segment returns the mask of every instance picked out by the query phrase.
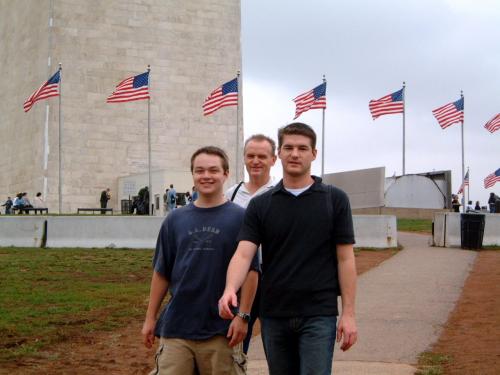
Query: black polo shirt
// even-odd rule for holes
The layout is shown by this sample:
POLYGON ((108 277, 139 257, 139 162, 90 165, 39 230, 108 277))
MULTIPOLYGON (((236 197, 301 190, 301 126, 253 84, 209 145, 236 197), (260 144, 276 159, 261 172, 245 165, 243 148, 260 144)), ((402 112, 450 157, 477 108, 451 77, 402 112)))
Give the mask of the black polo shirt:
POLYGON ((340 189, 324 185, 319 177, 314 177, 314 183, 305 191, 296 197, 285 189, 282 181, 269 191, 252 199, 246 211, 244 222, 238 237, 238 241, 245 240, 262 246, 261 317, 287 317, 329 315, 338 315, 337 298, 339 293, 337 260, 335 244, 351 244, 355 243, 350 205, 347 195, 340 189), (326 198, 329 193, 331 199, 326 198))

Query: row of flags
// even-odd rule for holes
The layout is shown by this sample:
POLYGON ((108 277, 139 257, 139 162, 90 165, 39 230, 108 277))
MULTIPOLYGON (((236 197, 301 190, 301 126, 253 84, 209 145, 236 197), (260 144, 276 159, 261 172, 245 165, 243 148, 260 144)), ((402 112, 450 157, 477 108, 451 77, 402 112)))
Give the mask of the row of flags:
MULTIPOLYGON (((149 88, 149 68, 147 72, 126 78, 117 85, 114 91, 107 99, 107 103, 119 103, 139 100, 150 99, 149 88)), ((238 105, 238 78, 234 78, 213 90, 205 100, 202 107, 204 116, 209 115, 224 107, 238 105)), ((369 110, 374 120, 381 116, 393 114, 404 113, 404 86, 402 89, 390 94, 369 102, 369 110)), ((297 96, 294 100, 296 107, 294 120, 305 112, 312 109, 326 109, 326 80, 318 86, 297 96)), ((431 111, 443 130, 456 123, 463 122, 464 116, 464 97, 431 111)), ((28 112, 37 101, 60 95, 61 68, 49 80, 40 86, 24 103, 24 111, 28 112)), ((484 188, 490 188, 500 180, 500 168, 484 179, 484 188)), ((500 112, 483 126, 492 133, 500 128, 500 112)), ((457 194, 463 193, 465 186, 469 186, 469 172, 467 171, 457 194)))
MULTIPOLYGON (((402 89, 376 100, 371 100, 369 103, 369 109, 374 120, 383 115, 404 113, 404 89, 402 89)), ((463 97, 458 100, 442 106, 432 111, 432 113, 438 122, 442 129, 444 129, 456 123, 462 122, 464 118, 464 99, 463 97)), ((500 113, 497 114, 484 125, 485 129, 492 133, 500 129, 500 113)))
MULTIPOLYGON (((483 181, 484 187, 486 189, 488 189, 492 187, 497 183, 495 182, 500 182, 500 168, 498 168, 498 169, 485 177, 483 181)), ((467 188, 469 185, 469 171, 467 171, 465 175, 457 193, 457 195, 459 194, 463 194, 466 186, 467 188)))
MULTIPOLYGON (((107 103, 116 103, 147 99, 150 99, 149 88, 149 71, 138 75, 126 78, 117 85, 115 90, 107 99, 107 103)), ((222 107, 238 105, 238 77, 223 84, 212 91, 203 104, 203 115, 210 115, 222 107)), ((404 87, 403 89, 369 102, 369 109, 373 120, 384 115, 404 113, 404 87)), ((312 109, 326 109, 326 81, 318 86, 292 99, 296 104, 295 119, 305 112, 312 109)), ((456 123, 462 122, 464 118, 464 97, 458 100, 447 104, 431 111, 443 130, 456 123)), ((24 111, 28 112, 37 101, 59 95, 60 69, 54 75, 31 95, 24 103, 24 111)), ((500 112, 487 122, 484 127, 492 133, 500 129, 500 112)))
MULTIPOLYGON (((494 172, 485 177, 483 182, 484 184, 484 188, 487 189, 492 187, 497 183, 495 182, 500 182, 500 168, 494 172)), ((468 187, 469 185, 469 172, 468 170, 464 177, 463 181, 457 193, 457 194, 461 194, 463 193, 466 186, 468 187)))

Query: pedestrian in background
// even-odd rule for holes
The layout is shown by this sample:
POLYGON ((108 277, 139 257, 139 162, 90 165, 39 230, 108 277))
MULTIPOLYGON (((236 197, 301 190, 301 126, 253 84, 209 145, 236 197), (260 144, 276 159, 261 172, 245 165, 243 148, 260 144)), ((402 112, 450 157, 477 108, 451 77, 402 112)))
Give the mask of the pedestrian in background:
POLYGON ((167 197, 167 205, 168 211, 170 211, 174 210, 177 206, 177 194, 173 184, 170 184, 170 189, 168 190, 167 197))
POLYGON ((40 192, 38 192, 33 200, 33 207, 36 208, 46 208, 46 204, 42 198, 42 193, 40 192))
POLYGON ((11 214, 11 210, 13 205, 13 201, 12 201, 11 197, 8 197, 6 201, 1 205, 4 206, 5 206, 5 213, 6 215, 10 215, 11 214))
MULTIPOLYGON (((110 200, 111 196, 110 190, 108 187, 107 189, 102 191, 101 193, 100 200, 100 205, 102 209, 106 209, 107 207, 107 202, 110 200)), ((101 214, 105 214, 105 210, 101 210, 101 214)))

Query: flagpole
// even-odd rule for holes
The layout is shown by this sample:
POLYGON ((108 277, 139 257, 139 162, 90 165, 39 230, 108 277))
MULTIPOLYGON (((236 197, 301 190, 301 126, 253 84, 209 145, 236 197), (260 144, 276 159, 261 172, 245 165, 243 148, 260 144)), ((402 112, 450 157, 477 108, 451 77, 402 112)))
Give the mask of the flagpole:
MULTIPOLYGON (((464 180, 465 175, 464 156, 464 128, 465 108, 465 104, 463 107, 463 115, 461 125, 461 144, 462 150, 461 148, 462 156, 462 174, 464 180)), ((465 214, 465 208, 465 203, 467 202, 464 202, 462 209, 465 214)), ((462 100, 464 97, 463 92, 461 89, 461 96, 462 100)), ((463 195, 465 201, 465 185, 463 195)), ((464 101, 463 99, 463 103, 464 105, 464 101)))
MULTIPOLYGON (((467 187, 467 201, 471 200, 470 199, 470 174, 469 167, 467 167, 468 184, 467 187)), ((464 193, 465 195, 465 192, 464 193)))
MULTIPOLYGON (((149 204, 148 211, 150 216, 153 215, 153 206, 152 187, 151 164, 151 135, 150 112, 150 96, 149 94, 148 103, 148 180, 149 200, 149 204)), ((148 73, 148 92, 150 92, 149 88, 150 84, 150 66, 149 64, 147 69, 148 73)))
MULTIPOLYGON (((324 178, 324 165, 325 145, 325 108, 323 108, 322 111, 322 151, 321 170, 321 177, 324 178)), ((326 79, 324 74, 323 77, 323 83, 326 83, 326 79)), ((325 91, 325 95, 326 97, 326 93, 325 91)))
POLYGON ((403 123, 403 147, 402 145, 403 157, 402 174, 404 177, 405 173, 405 83, 403 80, 403 117, 402 115, 403 123))
POLYGON ((235 183, 238 183, 239 179, 239 116, 240 100, 241 96, 240 91, 240 70, 238 70, 237 73, 237 82, 238 96, 236 112, 236 142, 235 173, 235 183))
POLYGON ((62 65, 63 64, 59 63, 59 129, 58 133, 59 133, 58 147, 59 171, 58 175, 59 179, 58 184, 58 196, 59 214, 63 213, 62 212, 62 145, 62 105, 61 107, 62 99, 62 65))

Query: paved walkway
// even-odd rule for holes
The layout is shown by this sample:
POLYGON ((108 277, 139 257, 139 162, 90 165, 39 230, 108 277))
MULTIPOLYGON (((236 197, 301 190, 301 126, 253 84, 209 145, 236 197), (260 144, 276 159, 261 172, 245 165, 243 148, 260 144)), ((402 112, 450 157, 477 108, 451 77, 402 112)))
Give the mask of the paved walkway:
MULTIPOLYGON (((428 246, 429 236, 398 232, 398 240, 405 247, 401 252, 359 277, 358 282, 356 308, 359 337, 358 343, 347 352, 341 352, 336 346, 333 374, 338 375, 414 375, 418 355, 429 348, 439 337, 442 328, 460 295, 465 280, 472 266, 477 253, 460 249, 438 248, 428 246)), ((249 375, 268 375, 267 367, 260 337, 256 336, 252 341, 249 352, 249 375)))

